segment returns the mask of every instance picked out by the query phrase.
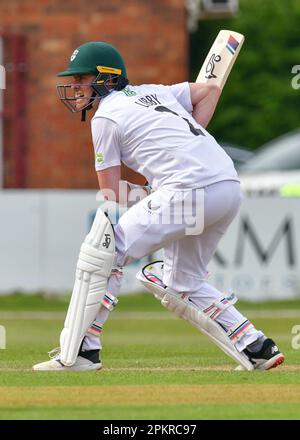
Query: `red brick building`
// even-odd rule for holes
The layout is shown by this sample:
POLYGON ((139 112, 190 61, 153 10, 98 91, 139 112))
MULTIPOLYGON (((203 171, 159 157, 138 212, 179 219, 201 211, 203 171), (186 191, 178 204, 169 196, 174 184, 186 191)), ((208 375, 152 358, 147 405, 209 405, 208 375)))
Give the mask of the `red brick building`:
POLYGON ((74 49, 85 42, 101 40, 109 42, 118 48, 126 61, 128 76, 132 83, 156 82, 165 84, 187 80, 187 34, 185 0, 130 0, 126 2, 119 0, 38 0, 12 0, 0 3, 0 36, 2 36, 4 59, 3 63, 7 73, 6 89, 4 93, 4 112, 2 116, 4 128, 4 166, 3 179, 5 188, 23 187, 28 188, 97 188, 90 131, 89 116, 86 123, 80 122, 80 114, 72 114, 58 101, 55 85, 62 80, 56 77, 56 73, 65 68, 74 49))

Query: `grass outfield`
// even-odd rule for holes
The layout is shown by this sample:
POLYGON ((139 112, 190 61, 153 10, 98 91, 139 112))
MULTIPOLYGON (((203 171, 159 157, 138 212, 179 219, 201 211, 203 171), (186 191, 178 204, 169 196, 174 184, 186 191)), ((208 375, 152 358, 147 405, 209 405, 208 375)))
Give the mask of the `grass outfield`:
POLYGON ((0 297, 0 324, 6 327, 7 348, 0 351, 0 419, 34 419, 161 420, 188 419, 192 420, 211 419, 300 419, 300 350, 291 349, 292 327, 300 324, 300 301, 253 304, 239 303, 239 309, 249 317, 259 329, 274 338, 286 356, 286 364, 267 372, 233 372, 234 363, 195 329, 163 309, 150 294, 122 297, 116 310, 106 324, 102 339, 104 347, 102 353, 103 369, 95 373, 39 373, 30 371, 32 365, 47 359, 47 351, 56 346, 69 299, 46 299, 42 296, 15 295, 10 297, 0 297))

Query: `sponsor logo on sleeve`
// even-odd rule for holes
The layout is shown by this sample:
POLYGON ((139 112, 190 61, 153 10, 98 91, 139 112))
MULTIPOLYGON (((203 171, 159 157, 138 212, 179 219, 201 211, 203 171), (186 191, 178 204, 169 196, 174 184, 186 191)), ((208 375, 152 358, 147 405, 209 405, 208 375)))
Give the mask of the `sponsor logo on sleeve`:
POLYGON ((102 153, 96 153, 95 156, 95 160, 96 164, 102 164, 104 161, 104 154, 102 153))

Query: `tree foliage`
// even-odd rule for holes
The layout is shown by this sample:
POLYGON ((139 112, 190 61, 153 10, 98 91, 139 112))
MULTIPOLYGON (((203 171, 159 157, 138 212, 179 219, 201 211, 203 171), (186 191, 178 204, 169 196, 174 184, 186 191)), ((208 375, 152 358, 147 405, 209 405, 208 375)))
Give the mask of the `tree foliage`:
POLYGON ((240 0, 240 10, 238 16, 232 19, 200 21, 198 30, 190 35, 190 81, 195 80, 200 67, 216 36, 220 29, 232 29, 245 35, 245 41, 238 58, 228 79, 214 117, 209 127, 209 131, 219 140, 233 143, 251 148, 255 148, 272 139, 296 128, 300 127, 299 109, 300 99, 300 91, 292 88, 291 82, 294 75, 291 71, 294 65, 300 65, 300 0, 240 0))

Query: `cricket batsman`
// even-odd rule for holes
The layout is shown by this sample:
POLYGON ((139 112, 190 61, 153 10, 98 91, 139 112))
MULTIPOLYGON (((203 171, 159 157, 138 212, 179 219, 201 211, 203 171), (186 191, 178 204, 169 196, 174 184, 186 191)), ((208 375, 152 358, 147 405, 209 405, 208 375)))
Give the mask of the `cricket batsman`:
POLYGON ((91 229, 81 247, 77 263, 74 287, 60 340, 59 350, 54 352, 49 360, 32 366, 35 371, 86 371, 99 370, 102 366, 100 359, 101 344, 99 335, 109 315, 117 304, 124 266, 163 248, 163 261, 147 265, 136 276, 149 289, 165 308, 191 323, 238 364, 238 369, 251 370, 256 369, 267 370, 283 363, 284 357, 273 340, 267 337, 235 308, 235 295, 224 295, 207 281, 207 268, 220 240, 235 217, 241 204, 241 195, 239 179, 231 159, 205 129, 213 115, 222 91, 217 85, 186 82, 172 85, 130 85, 124 61, 117 49, 105 42, 87 42, 72 52, 67 69, 59 73, 58 77, 68 77, 71 82, 56 86, 60 99, 72 112, 82 112, 83 121, 87 110, 95 112, 91 122, 92 137, 95 153, 95 166, 101 192, 114 195, 115 202, 125 203, 124 185, 120 185, 123 164, 133 171, 125 185, 126 197, 139 188, 136 181, 143 182, 143 175, 149 185, 140 190, 144 195, 123 214, 113 229, 107 216, 99 207, 91 229))

